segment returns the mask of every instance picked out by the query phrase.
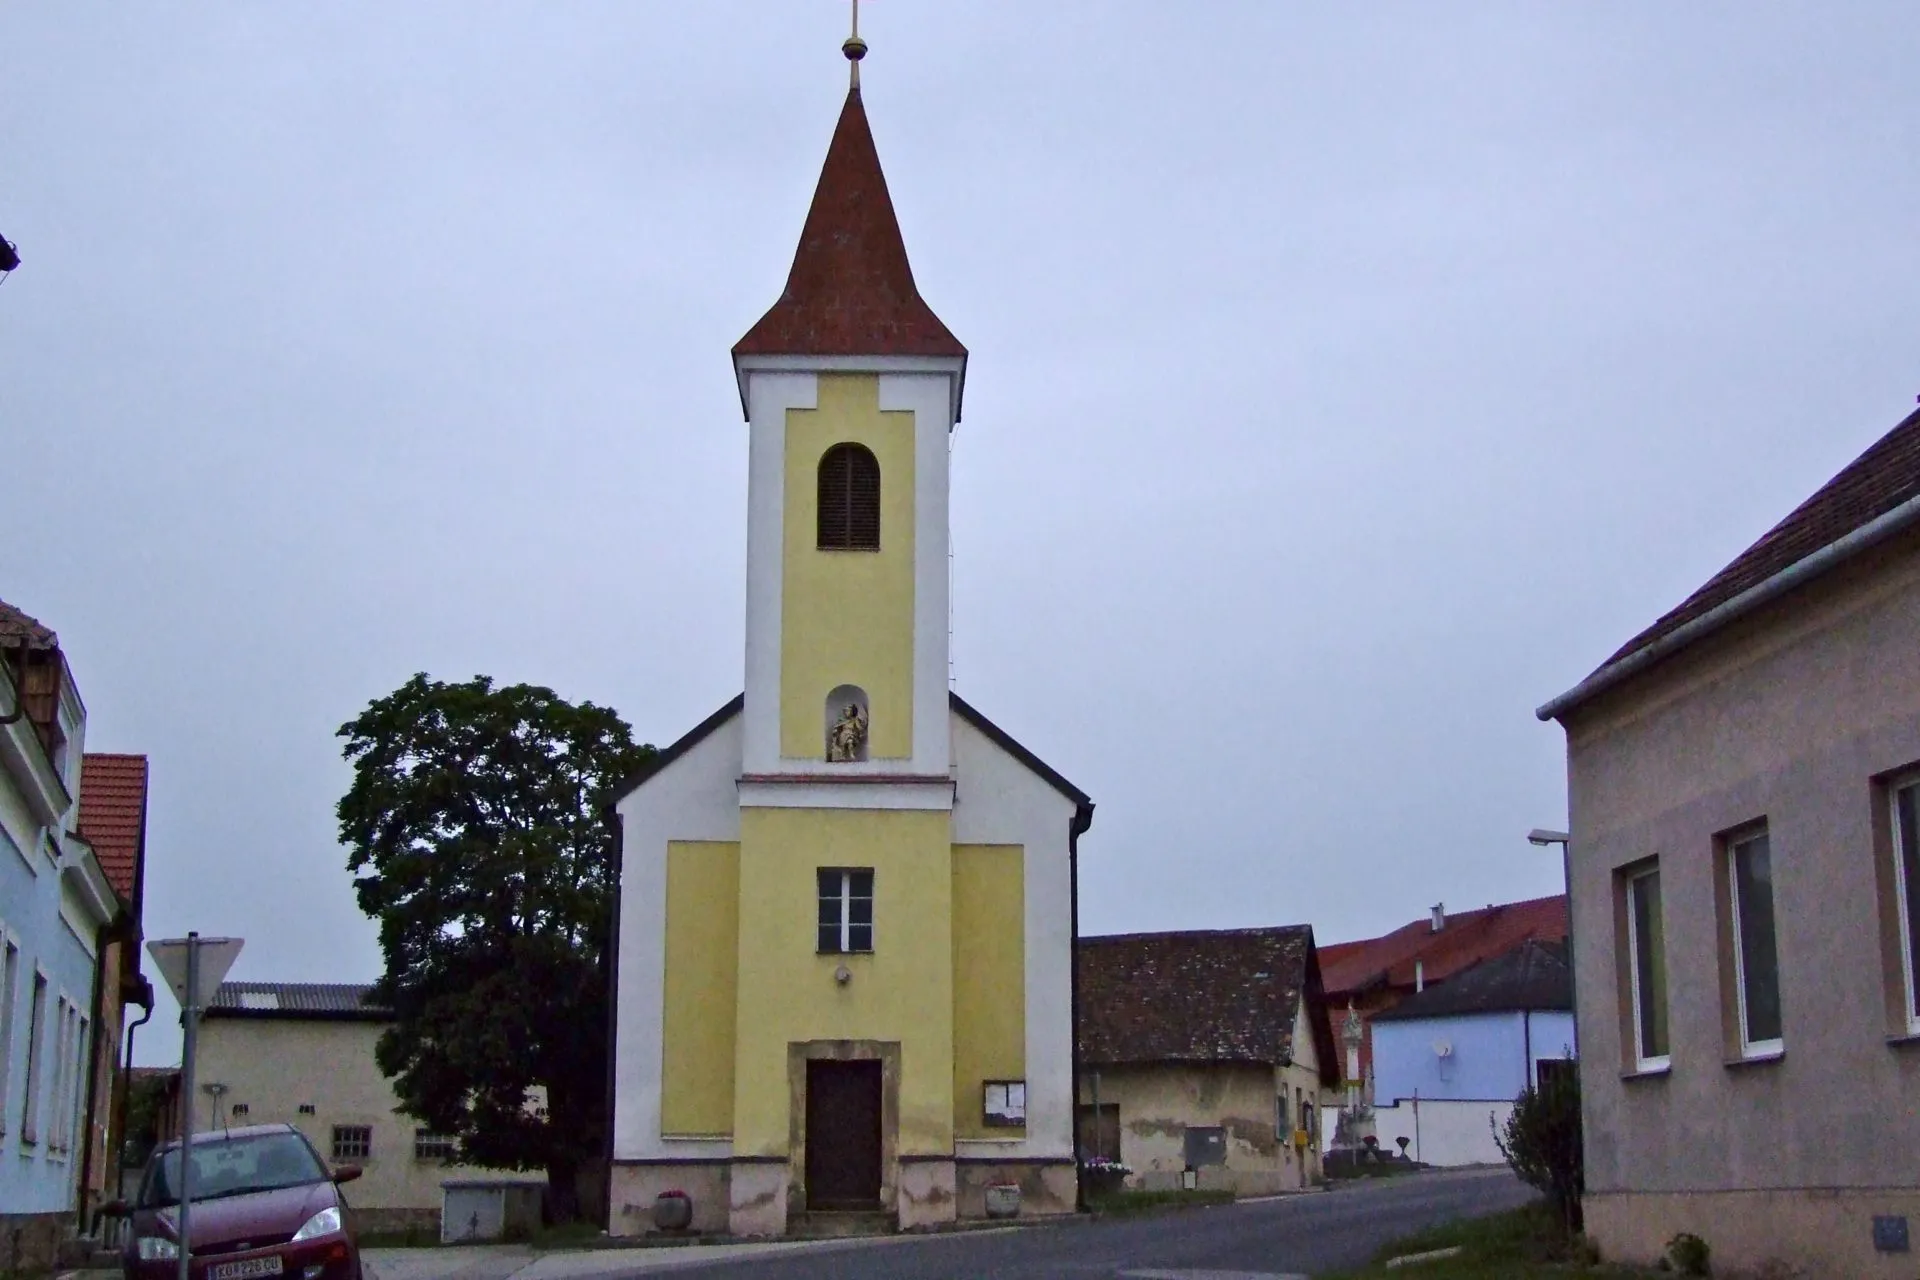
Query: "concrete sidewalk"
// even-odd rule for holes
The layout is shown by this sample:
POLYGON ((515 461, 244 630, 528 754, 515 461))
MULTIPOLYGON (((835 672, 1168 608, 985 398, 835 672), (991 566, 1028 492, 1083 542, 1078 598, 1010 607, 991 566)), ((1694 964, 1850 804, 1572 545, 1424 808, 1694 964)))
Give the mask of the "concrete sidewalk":
POLYGON ((739 1259, 881 1247, 928 1238, 912 1234, 809 1241, 779 1241, 662 1247, 620 1247, 537 1252, 523 1245, 457 1246, 364 1250, 362 1257, 367 1280, 589 1280, 612 1275, 685 1269, 739 1259))

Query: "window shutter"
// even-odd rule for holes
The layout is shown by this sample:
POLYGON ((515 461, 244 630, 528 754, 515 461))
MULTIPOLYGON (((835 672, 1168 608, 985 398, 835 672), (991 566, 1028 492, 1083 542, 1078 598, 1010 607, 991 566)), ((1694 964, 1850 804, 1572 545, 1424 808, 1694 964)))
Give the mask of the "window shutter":
POLYGON ((821 460, 818 477, 818 547, 825 549, 879 550, 880 533, 880 472, 877 460, 869 450, 857 444, 843 443, 828 450, 821 460))

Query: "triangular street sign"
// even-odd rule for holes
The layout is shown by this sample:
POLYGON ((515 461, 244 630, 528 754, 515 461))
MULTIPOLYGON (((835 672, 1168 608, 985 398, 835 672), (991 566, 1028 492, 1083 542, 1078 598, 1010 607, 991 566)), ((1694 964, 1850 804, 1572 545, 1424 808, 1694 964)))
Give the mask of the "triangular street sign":
MULTIPOLYGON (((198 937, 197 993, 199 1006, 204 1010, 243 947, 243 939, 222 937, 198 937)), ((189 940, 184 938, 149 941, 148 949, 182 1009, 186 1008, 186 988, 189 940)))

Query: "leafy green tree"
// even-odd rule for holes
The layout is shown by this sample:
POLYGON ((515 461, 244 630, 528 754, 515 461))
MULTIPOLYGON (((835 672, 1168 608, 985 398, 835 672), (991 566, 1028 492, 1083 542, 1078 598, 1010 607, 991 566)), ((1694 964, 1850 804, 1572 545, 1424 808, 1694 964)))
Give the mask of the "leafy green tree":
POLYGON ((1577 1070, 1560 1070, 1544 1076, 1536 1087, 1528 1087, 1517 1097, 1503 1133, 1496 1125, 1493 1135, 1499 1150, 1521 1180, 1543 1192, 1570 1235, 1582 1228, 1581 1196, 1584 1190, 1583 1142, 1579 1080, 1577 1070))
POLYGON ((378 921, 386 969, 374 992, 397 1016, 377 1044, 377 1062, 394 1083, 402 1112, 457 1141, 461 1160, 499 1167, 547 1170, 554 1214, 574 1217, 579 1173, 602 1145, 605 1117, 609 943, 613 926, 615 838, 602 813, 615 785, 655 757, 614 711, 586 702, 572 705, 547 689, 523 684, 496 688, 487 676, 452 684, 431 680, 423 672, 340 728, 354 780, 336 810, 361 909, 378 921))

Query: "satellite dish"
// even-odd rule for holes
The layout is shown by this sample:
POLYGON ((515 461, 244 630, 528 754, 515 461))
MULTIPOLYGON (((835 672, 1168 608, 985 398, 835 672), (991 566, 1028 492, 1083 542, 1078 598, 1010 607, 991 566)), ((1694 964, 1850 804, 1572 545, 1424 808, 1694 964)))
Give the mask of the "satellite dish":
POLYGON ((1445 1039, 1438 1039, 1432 1044, 1435 1055, 1443 1059, 1451 1056, 1453 1048, 1450 1042, 1445 1039))

